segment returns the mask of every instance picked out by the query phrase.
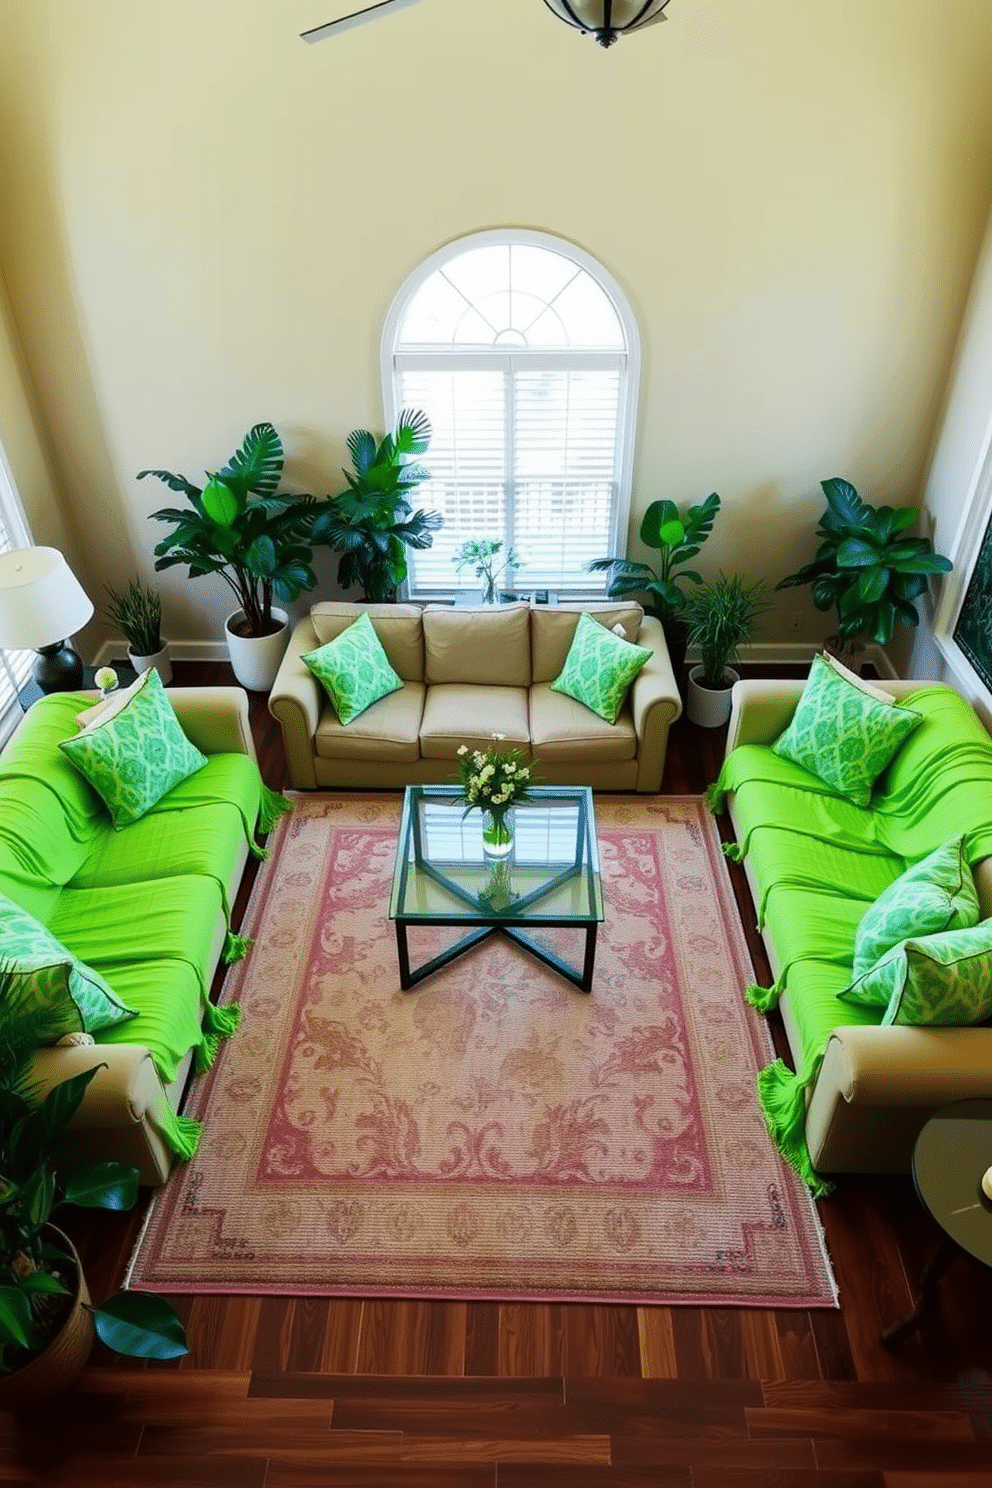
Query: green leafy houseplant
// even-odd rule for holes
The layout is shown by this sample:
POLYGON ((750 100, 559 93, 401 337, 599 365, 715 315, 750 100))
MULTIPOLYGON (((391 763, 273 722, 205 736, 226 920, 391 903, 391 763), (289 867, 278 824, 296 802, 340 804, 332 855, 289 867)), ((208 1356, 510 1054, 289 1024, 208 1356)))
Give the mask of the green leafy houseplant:
POLYGON ((354 470, 343 470, 348 488, 322 506, 313 522, 312 539, 315 544, 324 544, 341 554, 337 575, 339 586, 345 591, 358 584, 366 601, 389 601, 408 575, 407 548, 427 549, 444 518, 437 512, 413 511, 408 494, 430 474, 414 459, 428 448, 432 426, 423 411, 403 410, 394 431, 379 440, 367 430, 353 430, 346 442, 354 470))
POLYGON ((884 646, 891 642, 896 622, 911 627, 918 625, 919 616, 915 601, 925 592, 930 576, 951 571, 952 561, 934 552, 928 539, 904 536, 919 518, 918 508, 873 507, 863 501, 850 481, 837 477, 820 482, 828 504, 816 530, 822 541, 813 560, 777 583, 776 589, 810 584, 813 603, 819 611, 838 610, 837 637, 846 644, 868 639, 884 646))
POLYGON ((739 648, 751 638, 756 620, 768 608, 767 587, 763 580, 747 586, 739 575, 721 575, 703 584, 688 596, 685 608, 688 645, 699 648, 701 659, 701 682, 706 688, 719 689, 725 687, 727 670, 737 658, 739 648))
POLYGON ((664 622, 680 613, 686 604, 686 594, 680 586, 684 580, 696 585, 703 583, 700 573, 682 566, 697 556, 703 543, 710 533, 721 504, 719 495, 713 492, 704 501, 680 513, 673 502, 666 500, 655 501, 647 509, 641 522, 640 539, 644 546, 660 553, 657 570, 648 564, 617 557, 609 557, 590 561, 589 570, 609 572, 608 597, 618 597, 643 592, 648 596, 647 610, 664 622))
POLYGON ((462 543, 454 556, 456 570, 471 566, 476 577, 482 580, 483 601, 487 604, 496 603, 498 581, 507 571, 523 566, 522 560, 512 546, 508 549, 502 562, 498 564, 497 559, 504 546, 503 539, 469 539, 462 543))
MULTIPOLYGON (((4 1379, 37 1359, 57 1334, 75 1301, 76 1263, 50 1231, 50 1221, 63 1204, 126 1211, 137 1201, 139 1175, 134 1168, 118 1162, 97 1162, 61 1179, 52 1162, 53 1147, 79 1106, 99 1065, 54 1086, 39 1103, 32 1100, 26 1071, 33 1046, 24 1035, 25 1019, 16 1016, 18 1000, 26 995, 23 978, 0 973, 0 1288, 0 1401, 4 1379)), ((142 1292, 122 1291, 97 1306, 84 1304, 99 1338, 112 1349, 132 1356, 162 1360, 188 1353, 182 1321, 162 1298, 142 1292)))
POLYGON ((164 508, 150 514, 152 519, 172 524, 172 531, 155 547, 156 571, 187 564, 191 578, 217 572, 234 592, 243 615, 247 635, 260 638, 281 628, 272 613, 273 598, 289 603, 315 586, 310 535, 315 500, 311 495, 277 495, 283 468, 283 447, 278 433, 269 422, 254 425, 223 469, 211 474, 202 489, 181 476, 162 470, 142 470, 137 479, 153 476, 188 498, 187 508, 164 508))
POLYGON ((123 635, 132 653, 137 656, 148 657, 156 655, 163 647, 161 632, 161 598, 155 590, 143 584, 137 576, 123 590, 118 591, 108 585, 104 587, 108 596, 107 617, 123 635))

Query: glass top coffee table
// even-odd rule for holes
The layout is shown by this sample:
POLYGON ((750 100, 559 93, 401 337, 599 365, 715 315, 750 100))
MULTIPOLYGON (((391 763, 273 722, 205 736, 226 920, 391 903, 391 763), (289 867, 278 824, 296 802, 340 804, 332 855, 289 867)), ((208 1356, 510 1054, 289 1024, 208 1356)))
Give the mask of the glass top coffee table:
POLYGON ((598 924, 604 917, 592 792, 589 787, 533 787, 531 800, 514 807, 514 843, 509 855, 498 860, 484 855, 481 811, 473 810, 467 814, 459 786, 412 786, 406 788, 388 917, 395 922, 401 987, 407 991, 489 936, 501 932, 587 993, 592 985, 598 924), (471 926, 470 932, 443 952, 411 970, 407 934, 409 926, 471 926), (586 931, 582 969, 578 969, 533 939, 523 927, 577 928, 586 931))

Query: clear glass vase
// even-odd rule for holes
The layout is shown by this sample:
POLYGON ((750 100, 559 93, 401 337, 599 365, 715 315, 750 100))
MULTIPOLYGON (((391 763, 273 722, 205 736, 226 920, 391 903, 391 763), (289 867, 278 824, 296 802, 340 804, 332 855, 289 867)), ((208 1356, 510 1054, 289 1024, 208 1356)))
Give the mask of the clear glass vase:
POLYGON ((482 822, 483 852, 487 858, 498 859, 507 857, 512 851, 514 839, 514 822, 512 806, 502 811, 483 811, 482 822))

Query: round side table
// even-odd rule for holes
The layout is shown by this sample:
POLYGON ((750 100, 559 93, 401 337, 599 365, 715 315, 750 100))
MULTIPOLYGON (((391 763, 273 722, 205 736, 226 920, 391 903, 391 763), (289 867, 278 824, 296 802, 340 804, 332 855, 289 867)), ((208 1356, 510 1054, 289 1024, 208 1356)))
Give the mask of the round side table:
POLYGON ((936 1283, 954 1259, 963 1253, 992 1268, 992 1203, 981 1190, 981 1177, 992 1164, 992 1098, 964 1100, 939 1110, 922 1128, 915 1146, 912 1168, 914 1182, 920 1201, 944 1232, 939 1247, 921 1275, 917 1299, 910 1314, 883 1332, 882 1341, 889 1348, 898 1344, 917 1329, 936 1298, 936 1283))

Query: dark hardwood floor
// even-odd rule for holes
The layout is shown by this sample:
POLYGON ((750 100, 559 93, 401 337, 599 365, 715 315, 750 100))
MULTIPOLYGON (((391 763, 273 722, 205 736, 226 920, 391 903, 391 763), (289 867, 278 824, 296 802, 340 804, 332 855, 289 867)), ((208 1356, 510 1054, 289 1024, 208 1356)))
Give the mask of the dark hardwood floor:
MULTIPOLYGON (((851 1178, 818 1205, 841 1294, 841 1310, 722 1309, 236 1297, 179 1298, 193 1352, 171 1367, 117 1359, 98 1346, 76 1389, 37 1417, 4 1418, 0 1432, 0 1484, 274 1488, 558 1488, 971 1488, 992 1483, 992 1273, 959 1259, 940 1283, 941 1309, 896 1352, 880 1346, 881 1329, 908 1310, 913 1285, 939 1236, 918 1207, 909 1178, 851 1178)), ((118 1286, 142 1217, 70 1214, 94 1294, 118 1286)), ((672 733, 663 788, 666 793, 700 793, 716 775, 724 736, 679 722, 672 733)), ((282 741, 262 699, 254 697, 251 713, 265 779, 282 785, 282 741)), ((743 874, 732 868, 759 978, 767 971, 743 874)), ((226 666, 177 665, 176 683, 230 681, 226 666)))

